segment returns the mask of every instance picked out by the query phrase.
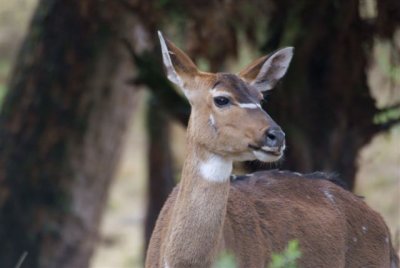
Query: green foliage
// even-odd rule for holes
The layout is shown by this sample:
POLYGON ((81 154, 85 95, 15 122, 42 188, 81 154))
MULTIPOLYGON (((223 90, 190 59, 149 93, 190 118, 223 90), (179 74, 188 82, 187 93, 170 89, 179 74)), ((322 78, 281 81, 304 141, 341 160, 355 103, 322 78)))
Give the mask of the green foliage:
POLYGON ((7 88, 6 84, 7 76, 10 70, 10 62, 6 60, 0 59, 0 108, 3 101, 3 99, 7 91, 7 88))
POLYGON ((272 260, 269 266, 267 267, 272 268, 297 268, 296 263, 298 258, 301 257, 301 253, 299 248, 299 244, 297 240, 290 240, 287 247, 282 253, 278 254, 272 254, 272 260))
MULTIPOLYGON (((299 248, 299 244, 297 240, 290 240, 287 247, 282 253, 273 253, 271 262, 268 266, 268 268, 296 268, 297 266, 296 264, 298 259, 301 257, 301 252, 299 248)), ((230 253, 223 253, 214 264, 211 268, 237 268, 234 255, 230 253)))
POLYGON ((398 120, 400 119, 400 107, 395 107, 393 108, 384 110, 375 115, 374 119, 373 119, 375 124, 385 124, 391 121, 398 120))
POLYGON ((234 255, 230 253, 223 253, 213 265, 212 268, 237 268, 234 255))
POLYGON ((2 103, 5 95, 7 91, 7 89, 6 85, 2 84, 0 84, 0 107, 2 103))
POLYGON ((378 56, 376 57, 378 66, 382 73, 396 84, 400 83, 400 68, 399 61, 400 63, 400 58, 396 52, 395 54, 396 48, 391 41, 382 41, 382 40, 376 44, 377 48, 378 56))

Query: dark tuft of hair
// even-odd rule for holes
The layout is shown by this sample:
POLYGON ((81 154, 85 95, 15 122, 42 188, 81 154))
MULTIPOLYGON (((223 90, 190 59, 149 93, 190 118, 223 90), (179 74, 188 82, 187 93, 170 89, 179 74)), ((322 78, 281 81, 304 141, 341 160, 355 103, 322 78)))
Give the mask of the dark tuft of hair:
POLYGON ((306 178, 313 179, 324 179, 329 181, 341 187, 346 190, 350 191, 350 189, 348 185, 337 173, 325 172, 312 172, 314 173, 309 173, 302 175, 306 178))

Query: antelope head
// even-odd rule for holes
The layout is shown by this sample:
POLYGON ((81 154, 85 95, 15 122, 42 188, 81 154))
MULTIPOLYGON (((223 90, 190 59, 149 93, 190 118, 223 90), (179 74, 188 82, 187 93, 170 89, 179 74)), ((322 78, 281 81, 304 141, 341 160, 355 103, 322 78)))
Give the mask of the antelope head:
POLYGON ((285 135, 280 127, 261 107, 260 103, 263 99, 263 92, 271 90, 279 80, 283 77, 287 70, 293 54, 293 47, 288 47, 278 50, 271 54, 258 59, 237 74, 223 73, 209 73, 200 71, 188 56, 171 42, 163 37, 159 32, 164 64, 169 80, 178 85, 191 104, 192 110, 189 122, 188 133, 189 142, 193 142, 203 147, 208 151, 223 157, 237 161, 258 160, 265 162, 271 162, 279 160, 282 156, 285 148, 285 135))

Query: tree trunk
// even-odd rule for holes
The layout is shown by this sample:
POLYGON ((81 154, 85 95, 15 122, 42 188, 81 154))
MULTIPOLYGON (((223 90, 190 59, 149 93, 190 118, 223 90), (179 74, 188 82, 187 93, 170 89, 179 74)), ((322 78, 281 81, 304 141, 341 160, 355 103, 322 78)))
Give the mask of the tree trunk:
POLYGON ((159 104, 157 99, 152 95, 148 103, 147 120, 147 131, 149 137, 148 160, 148 170, 149 174, 148 181, 148 200, 145 227, 145 250, 146 250, 159 213, 167 198, 175 185, 173 169, 173 165, 170 144, 170 120, 159 104))
POLYGON ((304 1, 274 1, 275 9, 270 22, 271 33, 265 46, 265 51, 271 51, 279 47, 290 45, 295 47, 295 57, 288 74, 284 79, 284 88, 273 91, 266 106, 272 117, 280 124, 287 134, 288 149, 281 168, 307 172, 318 170, 338 172, 353 189, 356 169, 356 158, 361 147, 365 145, 378 130, 377 126, 373 125, 373 116, 377 111, 367 85, 366 72, 372 34, 366 23, 359 18, 358 1, 341 1, 337 5, 334 1, 326 0, 315 3, 304 1))
POLYGON ((119 158, 124 135, 133 107, 133 90, 125 85, 127 67, 119 40, 125 29, 125 15, 112 1, 76 0, 71 1, 49 0, 39 3, 26 39, 19 54, 9 85, 9 91, 2 108, 0 124, 0 267, 14 267, 24 252, 28 254, 22 267, 45 267, 72 268, 87 267, 97 239, 100 218, 105 204, 108 189, 119 158))

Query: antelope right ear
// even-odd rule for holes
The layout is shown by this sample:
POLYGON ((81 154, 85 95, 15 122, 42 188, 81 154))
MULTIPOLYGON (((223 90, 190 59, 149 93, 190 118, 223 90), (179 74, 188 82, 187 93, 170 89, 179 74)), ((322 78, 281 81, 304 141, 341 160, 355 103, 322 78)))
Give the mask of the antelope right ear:
POLYGON ((178 48, 171 42, 163 37, 162 33, 158 30, 158 34, 160 41, 161 47, 164 66, 169 80, 180 87, 187 97, 188 94, 186 84, 194 78, 198 74, 198 70, 196 66, 192 61, 183 51, 178 48))
POLYGON ((270 55, 261 58, 255 61, 239 73, 240 77, 250 84, 256 87, 261 92, 269 90, 273 88, 276 84, 285 74, 288 68, 292 58, 293 54, 293 47, 288 47, 278 50, 270 55))

